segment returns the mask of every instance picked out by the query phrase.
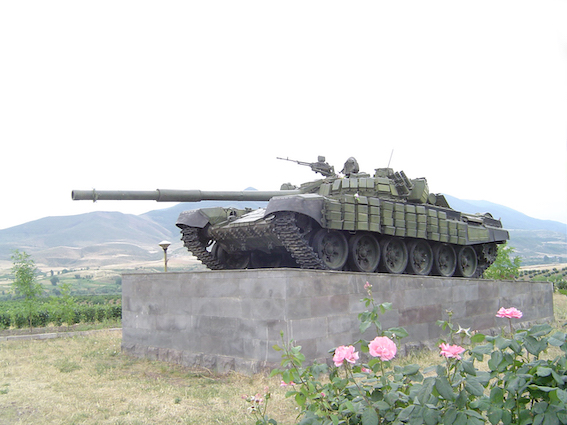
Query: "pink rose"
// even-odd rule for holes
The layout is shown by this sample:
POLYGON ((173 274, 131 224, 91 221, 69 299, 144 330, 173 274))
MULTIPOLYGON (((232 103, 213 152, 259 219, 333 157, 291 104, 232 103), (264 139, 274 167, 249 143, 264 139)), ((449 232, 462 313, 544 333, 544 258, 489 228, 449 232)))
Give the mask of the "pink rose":
POLYGON ((358 360, 359 356, 358 352, 354 352, 355 348, 351 345, 352 346, 340 346, 336 348, 333 358, 334 363, 338 367, 342 365, 345 360, 350 363, 354 363, 358 360))
POLYGON ((514 307, 509 308, 507 309, 503 307, 501 307, 498 311, 496 315, 496 317, 509 318, 509 319, 514 318, 518 319, 522 317, 523 313, 519 310, 514 307))
POLYGON ((369 350, 370 354, 374 357, 379 357, 383 361, 388 361, 394 358, 397 352, 397 348, 394 342, 387 337, 384 336, 380 337, 376 337, 369 345, 369 350))
POLYGON ((451 345, 443 343, 438 347, 441 349, 440 355, 441 355, 447 358, 457 358, 459 361, 461 358, 460 354, 464 352, 466 350, 462 347, 457 345, 451 345))

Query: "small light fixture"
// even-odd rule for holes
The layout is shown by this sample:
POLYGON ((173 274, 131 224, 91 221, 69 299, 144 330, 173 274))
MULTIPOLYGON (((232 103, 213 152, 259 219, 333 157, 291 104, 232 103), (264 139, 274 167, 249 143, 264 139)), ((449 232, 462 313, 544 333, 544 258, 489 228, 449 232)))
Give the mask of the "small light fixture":
POLYGON ((164 271, 167 272, 167 261, 168 263, 167 255, 167 251, 168 247, 172 244, 168 241, 165 241, 165 240, 161 242, 160 241, 159 246, 162 248, 164 252, 164 271))

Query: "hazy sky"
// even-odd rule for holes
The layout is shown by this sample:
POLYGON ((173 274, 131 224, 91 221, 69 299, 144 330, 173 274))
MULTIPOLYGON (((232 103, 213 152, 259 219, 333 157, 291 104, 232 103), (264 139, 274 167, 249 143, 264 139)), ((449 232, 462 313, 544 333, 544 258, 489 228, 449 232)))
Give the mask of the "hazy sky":
POLYGON ((391 167, 413 177, 427 177, 430 189, 463 199, 486 200, 508 206, 535 218, 567 221, 567 1, 369 1, 347 2, 321 1, 70 1, 0 1, 0 139, 2 144, 0 229, 48 216, 69 215, 101 210, 139 213, 170 205, 156 203, 71 201, 71 189, 184 189, 241 190, 249 186, 262 190, 278 189, 283 182, 299 183, 317 178, 309 169, 275 159, 278 155, 312 162, 321 154, 340 171, 346 158, 354 155, 364 172, 387 166, 392 151, 391 167))

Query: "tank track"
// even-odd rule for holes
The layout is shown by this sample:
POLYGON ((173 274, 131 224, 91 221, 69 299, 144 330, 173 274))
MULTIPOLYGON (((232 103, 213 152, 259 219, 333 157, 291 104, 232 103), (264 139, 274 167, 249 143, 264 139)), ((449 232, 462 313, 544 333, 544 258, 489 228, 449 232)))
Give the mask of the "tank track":
POLYGON ((225 266, 210 252, 206 249, 208 247, 202 242, 199 233, 202 229, 188 226, 181 226, 182 237, 181 240, 183 241, 184 245, 192 254, 208 268, 212 270, 220 270, 225 269, 225 266))
POLYGON ((296 222, 296 214, 292 212, 277 213, 273 224, 275 233, 286 249, 301 268, 306 269, 326 269, 324 264, 308 243, 296 222))
MULTIPOLYGON (((286 250, 300 267, 304 269, 323 270, 328 269, 309 244, 296 220, 296 213, 292 212, 279 212, 271 223, 270 228, 276 235, 286 250)), ((204 243, 200 233, 203 229, 187 226, 181 226, 183 244, 192 254, 208 268, 212 270, 221 270, 226 269, 226 265, 219 261, 215 255, 207 250, 207 245, 204 243)), ((479 262, 476 270, 472 278, 479 278, 492 263, 485 258, 479 252, 478 257, 479 262)))

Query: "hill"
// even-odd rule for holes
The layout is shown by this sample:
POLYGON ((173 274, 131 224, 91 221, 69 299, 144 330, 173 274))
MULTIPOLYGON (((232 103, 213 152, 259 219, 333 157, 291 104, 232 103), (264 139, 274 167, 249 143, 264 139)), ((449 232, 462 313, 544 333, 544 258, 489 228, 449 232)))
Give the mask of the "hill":
MULTIPOLYGON (((164 239, 173 242, 168 252, 172 255, 187 256, 191 255, 182 246, 175 222, 181 211, 214 206, 231 206, 239 208, 249 207, 254 208, 265 206, 265 202, 204 201, 199 203, 179 203, 168 208, 151 211, 142 215, 123 214, 119 212, 95 212, 73 216, 47 217, 0 231, 0 261, 9 261, 12 250, 16 248, 30 253, 37 263, 50 267, 89 267, 105 265, 136 263, 143 261, 157 261, 164 255, 157 244, 164 239)), ((451 196, 445 196, 454 209, 469 213, 489 212, 496 218, 501 218, 506 228, 510 230, 511 238, 509 243, 523 259, 523 265, 567 262, 567 225, 559 222, 535 219, 505 206, 485 201, 461 200, 451 196)))

